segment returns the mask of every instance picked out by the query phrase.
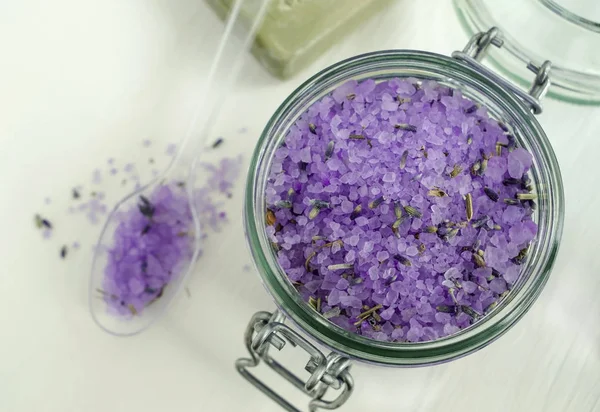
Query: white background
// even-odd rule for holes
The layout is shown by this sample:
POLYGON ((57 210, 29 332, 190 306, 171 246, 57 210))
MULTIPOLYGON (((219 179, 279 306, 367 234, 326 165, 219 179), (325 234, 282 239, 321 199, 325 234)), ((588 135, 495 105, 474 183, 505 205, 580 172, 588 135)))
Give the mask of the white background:
MULTIPOLYGON (((239 180, 228 208, 231 220, 225 231, 211 236, 203 260, 188 283, 190 298, 182 293, 164 318, 148 331, 132 338, 116 338, 101 331, 92 321, 87 308, 87 286, 92 244, 100 228, 88 225, 83 218, 65 215, 72 185, 89 183, 94 167, 107 169, 106 160, 114 156, 119 165, 139 154, 142 140, 150 137, 156 143, 148 150, 159 159, 166 143, 179 140, 197 96, 195 85, 206 73, 222 25, 200 0, 13 0, 0 1, 0 351, 0 411, 114 412, 193 411, 278 411, 277 406, 245 382, 232 367, 236 358, 245 354, 241 336, 253 311, 274 308, 255 271, 245 272, 242 267, 251 262, 245 245, 241 217, 243 178, 239 180), (33 214, 40 211, 53 218, 57 229, 52 239, 44 241, 32 225, 33 214), (83 247, 63 261, 57 255, 61 243, 79 240, 83 247), (43 205, 45 196, 52 197, 51 205, 43 205)), ((345 411, 475 412, 600 411, 600 266, 596 246, 600 229, 600 201, 598 177, 600 168, 600 109, 546 100, 541 121, 554 147, 563 171, 567 203, 563 241, 552 277, 538 302, 523 320, 493 345, 464 359, 436 367, 413 369, 390 369, 355 364, 353 372, 357 385, 345 411)), ((243 75, 232 94, 217 132, 226 138, 221 154, 245 154, 244 168, 263 125, 284 97, 311 73, 347 56, 382 48, 415 48, 448 54, 468 41, 458 22, 449 0, 397 0, 389 10, 361 26, 324 57, 290 81, 282 82, 271 77, 252 59, 244 68, 243 75), (237 130, 247 126, 245 135, 237 130)), ((121 193, 120 178, 103 183, 109 193, 121 193)), ((299 406, 307 401, 293 390, 285 390, 299 406)))

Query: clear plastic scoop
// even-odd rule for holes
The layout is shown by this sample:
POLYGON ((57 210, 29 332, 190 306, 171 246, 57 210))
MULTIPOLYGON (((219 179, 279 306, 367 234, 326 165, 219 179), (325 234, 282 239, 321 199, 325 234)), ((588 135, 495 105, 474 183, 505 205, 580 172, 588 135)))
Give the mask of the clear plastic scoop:
MULTIPOLYGON (((252 0, 252 9, 244 8, 244 23, 240 17, 244 0, 236 0, 227 20, 225 29, 207 77, 205 89, 198 92, 199 101, 187 131, 178 147, 178 152, 169 166, 154 180, 119 201, 109 215, 100 235, 94 255, 89 284, 89 308, 94 322, 108 333, 123 336, 133 335, 142 331, 155 322, 165 311, 179 291, 186 277, 193 271, 201 246, 201 229, 194 199, 194 187, 197 161, 206 142, 206 138, 232 84, 251 45, 265 13, 268 0, 252 0), (146 288, 153 297, 140 311, 139 302, 129 303, 122 299, 116 290, 139 288, 135 283, 119 285, 106 276, 109 272, 129 270, 127 260, 130 254, 134 255, 131 261, 135 262, 135 254, 139 252, 134 248, 127 253, 121 253, 125 246, 120 247, 121 252, 115 253, 116 230, 122 230, 123 220, 139 211, 143 216, 137 217, 152 219, 155 208, 148 199, 156 198, 165 185, 177 180, 186 182, 185 189, 181 189, 180 196, 187 196, 190 211, 189 248, 183 260, 176 263, 166 286, 159 289, 146 288), (191 158, 183 154, 194 153, 191 158)), ((143 237, 145 228, 138 232, 143 237)), ((152 262, 142 262, 148 267, 152 262)), ((142 267, 144 274, 147 269, 142 267)))

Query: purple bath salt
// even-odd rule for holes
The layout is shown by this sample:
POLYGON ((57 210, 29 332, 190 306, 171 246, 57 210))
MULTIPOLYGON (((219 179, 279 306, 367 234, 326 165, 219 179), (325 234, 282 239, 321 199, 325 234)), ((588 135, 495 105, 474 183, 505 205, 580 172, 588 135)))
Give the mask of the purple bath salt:
POLYGON ((114 243, 108 251, 108 262, 104 272, 103 291, 104 298, 110 309, 122 315, 131 314, 135 315, 143 311, 146 306, 162 296, 165 287, 190 263, 194 250, 193 220, 188 204, 188 199, 185 189, 174 184, 158 186, 148 197, 140 196, 137 207, 126 211, 120 218, 114 236, 114 243))
MULTIPOLYGON (((195 227, 189 204, 189 194, 183 181, 170 181, 157 187, 147 196, 139 196, 136 205, 117 216, 118 224, 114 232, 111 245, 107 249, 108 256, 102 286, 99 292, 107 304, 111 313, 125 316, 140 315, 144 309, 162 296, 165 288, 180 275, 190 263, 195 249, 195 227)), ((227 220, 227 213, 223 210, 224 204, 217 199, 226 190, 228 195, 240 170, 241 157, 222 159, 217 165, 205 164, 203 170, 206 175, 205 185, 194 189, 192 195, 197 215, 203 229, 201 239, 205 240, 207 228, 217 232, 227 220)))
POLYGON ((504 125, 489 117, 487 110, 456 91, 432 81, 419 82, 414 79, 394 79, 377 83, 371 79, 360 82, 349 81, 311 106, 290 129, 283 144, 275 152, 265 193, 267 206, 266 231, 277 252, 280 265, 305 301, 326 318, 347 330, 377 340, 399 342, 429 341, 456 333, 482 319, 517 282, 530 245, 537 233, 537 224, 532 220, 535 195, 528 174, 533 159, 528 151, 519 147, 504 125))

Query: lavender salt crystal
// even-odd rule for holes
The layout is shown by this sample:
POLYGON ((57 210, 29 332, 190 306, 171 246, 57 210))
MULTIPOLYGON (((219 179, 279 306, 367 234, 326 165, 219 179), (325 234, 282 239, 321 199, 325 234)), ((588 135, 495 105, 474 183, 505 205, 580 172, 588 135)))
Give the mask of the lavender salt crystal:
POLYGON ((276 247, 279 263, 304 299, 330 321, 352 332, 377 340, 397 342, 413 342, 433 340, 456 333, 483 318, 517 282, 530 245, 538 232, 533 217, 534 197, 528 176, 533 160, 528 150, 516 146, 506 127, 488 116, 487 111, 461 93, 432 81, 419 82, 414 79, 393 79, 377 83, 370 79, 361 82, 349 81, 315 103, 297 120, 274 155, 265 194, 267 205, 267 234, 276 247))

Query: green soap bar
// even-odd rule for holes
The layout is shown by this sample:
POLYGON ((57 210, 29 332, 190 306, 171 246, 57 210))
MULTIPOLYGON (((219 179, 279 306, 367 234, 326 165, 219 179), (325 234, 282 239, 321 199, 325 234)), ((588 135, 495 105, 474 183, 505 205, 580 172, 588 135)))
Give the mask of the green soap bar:
MULTIPOLYGON (((342 38, 346 33, 355 28, 382 7, 388 4, 389 0, 271 0, 263 22, 257 34, 252 50, 254 55, 271 73, 280 78, 287 78, 293 75, 314 61, 317 57, 342 38)), ((225 18, 236 0, 205 0, 221 18, 225 18)), ((258 7, 258 1, 246 0, 242 6, 241 15, 249 23, 250 16, 256 15, 250 7, 258 7)))

